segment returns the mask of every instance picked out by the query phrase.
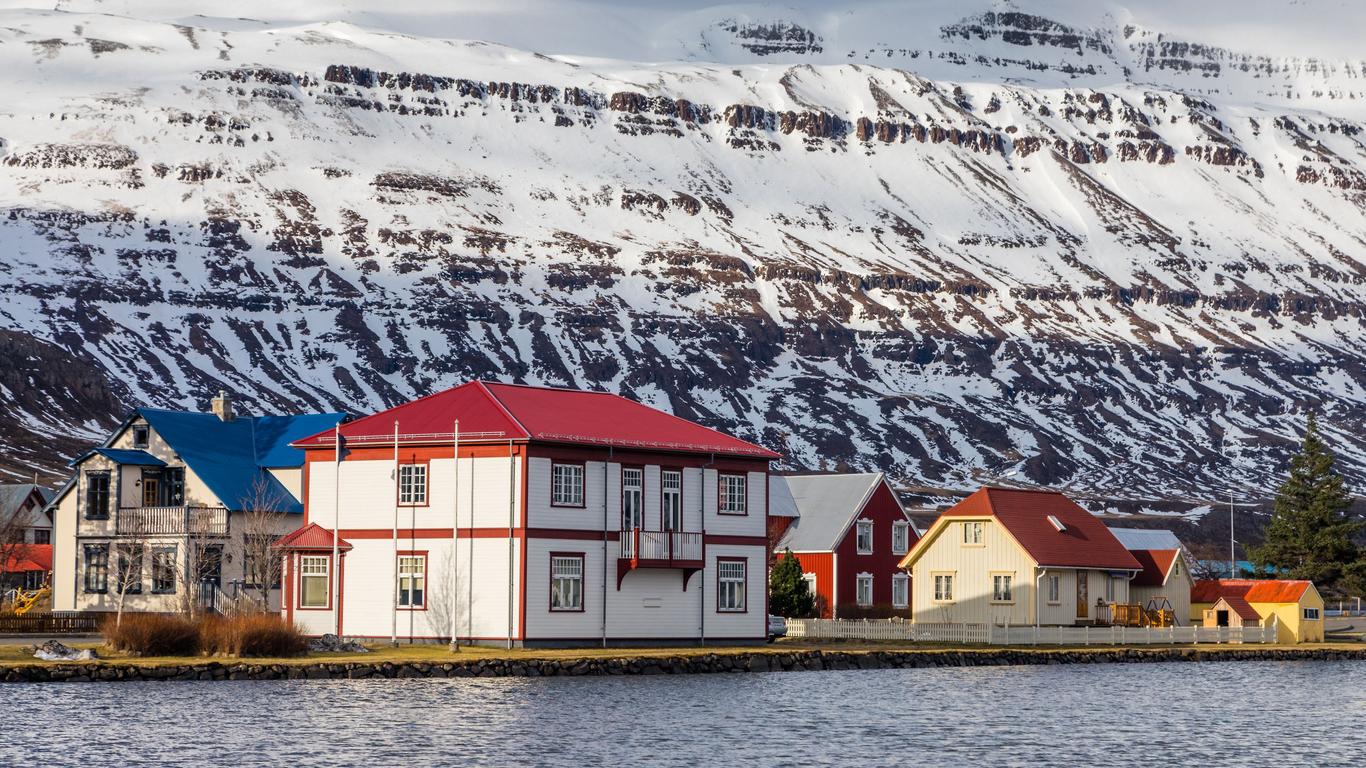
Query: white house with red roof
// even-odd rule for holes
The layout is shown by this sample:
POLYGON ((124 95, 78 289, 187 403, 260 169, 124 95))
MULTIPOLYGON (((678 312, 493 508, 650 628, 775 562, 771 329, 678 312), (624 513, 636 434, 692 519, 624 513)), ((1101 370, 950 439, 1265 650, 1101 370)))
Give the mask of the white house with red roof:
POLYGON ((1075 625, 1097 622, 1103 605, 1130 602, 1129 583, 1144 568, 1100 521, 1059 492, 983 487, 940 515, 899 565, 911 571, 913 621, 931 623, 1075 625))
POLYGON ((308 632, 361 638, 439 640, 524 646, 763 641, 766 634, 767 476, 774 452, 613 394, 474 381, 340 426, 293 443, 305 452, 304 526, 278 544, 287 553, 285 614, 308 632))

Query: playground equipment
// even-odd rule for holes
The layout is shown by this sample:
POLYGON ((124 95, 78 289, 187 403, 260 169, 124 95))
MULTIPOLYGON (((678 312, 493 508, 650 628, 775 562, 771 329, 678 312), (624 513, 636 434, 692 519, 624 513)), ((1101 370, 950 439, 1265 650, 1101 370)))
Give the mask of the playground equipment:
POLYGON ((21 616, 27 613, 45 597, 49 594, 50 590, 44 587, 39 589, 31 590, 16 589, 12 591, 9 601, 15 615, 21 616))

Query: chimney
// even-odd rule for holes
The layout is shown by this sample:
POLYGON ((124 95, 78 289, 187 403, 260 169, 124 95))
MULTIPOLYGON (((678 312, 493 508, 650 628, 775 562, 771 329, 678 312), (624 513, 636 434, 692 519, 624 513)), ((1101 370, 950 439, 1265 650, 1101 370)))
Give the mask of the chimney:
POLYGON ((218 396, 211 401, 212 405, 212 412, 224 422, 230 422, 234 420, 235 416, 232 403, 231 398, 225 391, 220 390, 218 396))

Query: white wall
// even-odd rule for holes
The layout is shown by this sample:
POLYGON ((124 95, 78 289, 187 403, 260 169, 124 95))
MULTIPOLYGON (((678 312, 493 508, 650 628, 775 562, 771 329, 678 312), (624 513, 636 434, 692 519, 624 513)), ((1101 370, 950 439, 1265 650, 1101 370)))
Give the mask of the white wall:
MULTIPOLYGON (((506 528, 509 524, 509 477, 512 473, 512 507, 515 525, 520 527, 521 480, 520 463, 515 464, 505 457, 460 459, 457 479, 451 459, 432 459, 428 466, 428 503, 423 506, 399 506, 399 526, 404 527, 451 529, 453 515, 457 514, 461 528, 506 528)), ((344 460, 341 470, 341 528, 393 528, 397 496, 393 461, 389 460, 344 460)), ((334 524, 336 491, 334 487, 335 463, 326 461, 309 463, 308 496, 308 520, 330 529, 334 524)))

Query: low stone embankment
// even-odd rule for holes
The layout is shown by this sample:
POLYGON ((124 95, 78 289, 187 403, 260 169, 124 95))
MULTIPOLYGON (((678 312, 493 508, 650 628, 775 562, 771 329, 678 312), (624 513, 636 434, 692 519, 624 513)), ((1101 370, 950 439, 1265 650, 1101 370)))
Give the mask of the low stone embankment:
POLYGON ((1067 664, 1251 661, 1319 661, 1366 660, 1366 648, 1222 648, 1201 648, 1054 650, 999 649, 950 651, 938 650, 854 651, 829 650, 765 651, 667 656, 630 656, 590 658, 498 658, 444 662, 380 662, 350 661, 267 663, 207 661, 188 664, 137 665, 129 663, 79 663, 0 666, 0 680, 7 682, 62 682, 165 680, 253 680, 577 676, 680 674, 1067 664))

